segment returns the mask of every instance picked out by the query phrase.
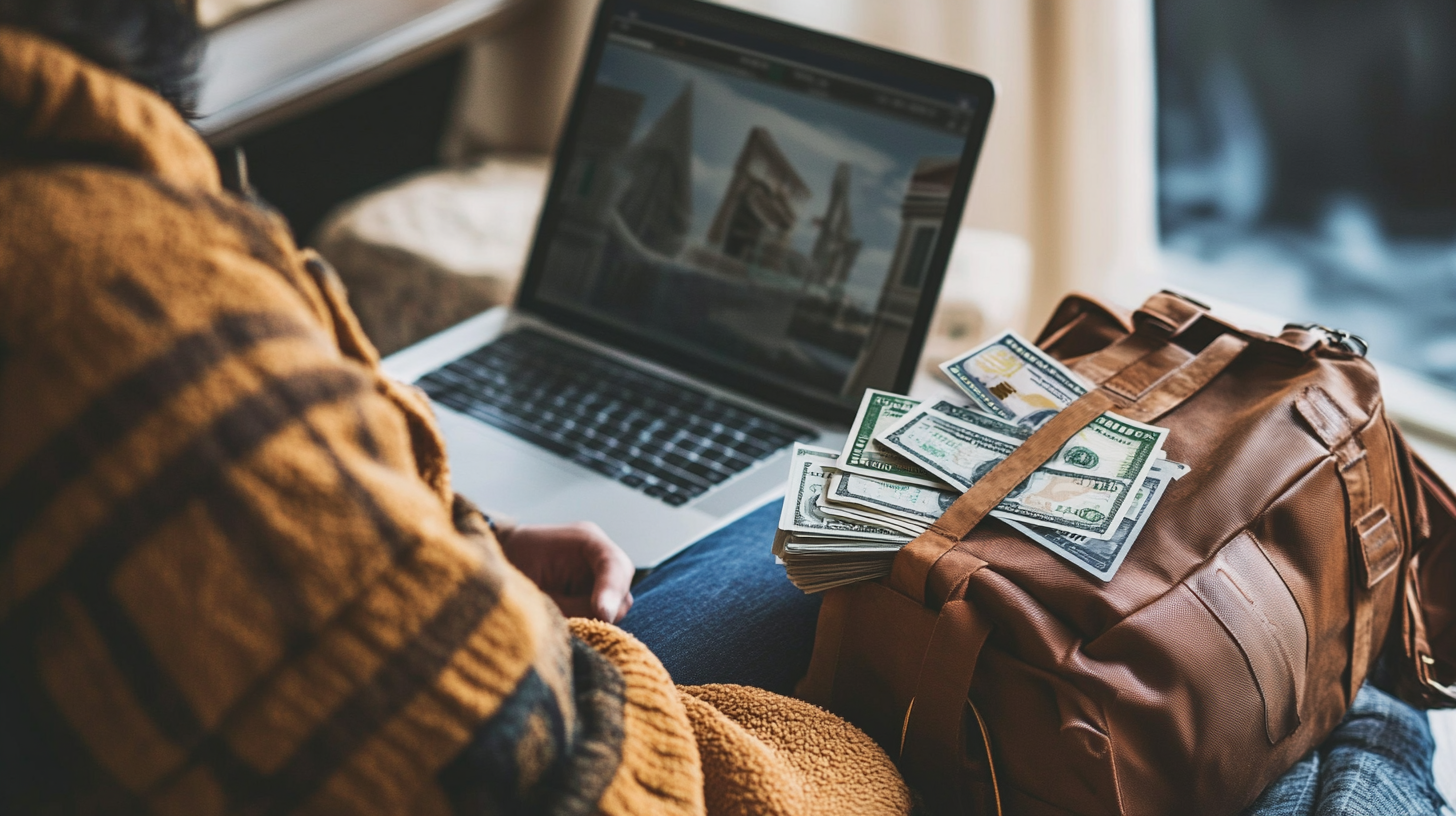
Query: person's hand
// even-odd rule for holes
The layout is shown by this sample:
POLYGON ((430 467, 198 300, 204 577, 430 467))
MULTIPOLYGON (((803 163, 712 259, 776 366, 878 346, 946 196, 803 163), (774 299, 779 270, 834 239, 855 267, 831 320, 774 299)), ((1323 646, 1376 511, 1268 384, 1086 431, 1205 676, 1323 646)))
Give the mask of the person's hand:
POLYGON ((567 617, 592 617, 614 624, 625 615, 634 602, 630 590, 634 569, 630 559, 595 523, 582 522, 568 525, 521 525, 513 529, 501 543, 507 559, 556 602, 567 617))

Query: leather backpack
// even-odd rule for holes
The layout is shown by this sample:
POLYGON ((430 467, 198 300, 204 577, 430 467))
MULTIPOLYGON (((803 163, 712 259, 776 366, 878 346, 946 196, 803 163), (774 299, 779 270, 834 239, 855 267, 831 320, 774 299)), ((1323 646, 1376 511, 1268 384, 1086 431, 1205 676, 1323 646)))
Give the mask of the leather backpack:
POLYGON ((1060 412, 896 556, 890 578, 833 590, 823 599, 811 668, 798 693, 859 725, 890 753, 932 813, 1085 814, 1236 814, 1334 730, 1378 659, 1400 697, 1428 708, 1456 704, 1456 504, 1449 489, 1412 453, 1384 411, 1376 374, 1357 338, 1317 327, 1290 327, 1277 337, 1238 330, 1187 298, 1164 292, 1131 315, 1082 296, 1066 298, 1037 342, 1097 387, 1060 412), (1170 486, 1111 582, 1096 580, 986 514, 1079 429, 1105 411, 1170 428, 1166 455, 1193 468, 1170 486))

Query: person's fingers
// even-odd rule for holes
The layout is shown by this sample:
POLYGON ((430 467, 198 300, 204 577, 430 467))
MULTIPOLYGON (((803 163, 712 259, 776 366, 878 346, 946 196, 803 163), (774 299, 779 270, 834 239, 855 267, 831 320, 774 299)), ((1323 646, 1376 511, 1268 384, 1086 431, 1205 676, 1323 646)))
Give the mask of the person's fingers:
POLYGON ((587 523, 581 526, 587 537, 585 546, 594 574, 592 602, 596 617, 610 623, 618 621, 630 606, 630 590, 634 569, 629 557, 596 525, 587 523))
POLYGON ((626 594, 621 605, 618 610, 615 619, 611 622, 615 623, 620 621, 627 615, 634 603, 634 598, 630 590, 626 594))

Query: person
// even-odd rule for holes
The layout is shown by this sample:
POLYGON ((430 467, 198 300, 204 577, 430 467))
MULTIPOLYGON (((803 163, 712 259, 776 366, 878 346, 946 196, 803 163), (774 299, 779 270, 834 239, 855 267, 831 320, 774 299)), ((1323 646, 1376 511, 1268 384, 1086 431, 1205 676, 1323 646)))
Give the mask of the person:
MULTIPOLYGON (((830 713, 774 692, 722 682, 741 675, 784 690, 803 669, 757 663, 749 652, 709 685, 679 687, 644 643, 612 625, 632 609, 632 564, 594 525, 513 527, 487 517, 451 490, 444 449, 423 395, 384 376, 325 261, 296 247, 280 217, 224 188, 213 155, 186 121, 200 39, 191 8, 174 0, 0 0, 0 728, 0 813, 466 813, 477 814, 908 813, 911 798, 889 757, 862 733, 830 713)), ((773 568, 765 538, 754 553, 760 574, 773 568)))
MULTIPOLYGON (((694 545, 630 588, 630 563, 595 526, 519 527, 486 516, 450 490, 448 465, 424 397, 384 377, 326 262, 296 248, 282 221, 243 193, 221 189, 215 160, 179 114, 190 110, 198 35, 190 8, 173 0, 0 0, 0 771, 0 812, 697 813, 906 813, 912 800, 885 753, 841 719, 784 696, 806 668, 818 605, 789 586, 766 553, 777 513, 773 504, 694 545)), ((1263 794, 1253 813, 1435 812, 1430 733, 1419 713, 1368 687, 1333 738, 1263 794)))

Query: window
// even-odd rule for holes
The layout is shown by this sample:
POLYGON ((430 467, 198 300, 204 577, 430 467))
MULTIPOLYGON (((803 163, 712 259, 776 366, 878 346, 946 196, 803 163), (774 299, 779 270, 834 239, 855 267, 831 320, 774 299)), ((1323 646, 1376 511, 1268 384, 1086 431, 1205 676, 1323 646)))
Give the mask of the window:
POLYGON ((1456 6, 1446 0, 1405 0, 1399 3, 1269 3, 1262 0, 1156 0, 1159 218, 1164 257, 1174 283, 1265 310, 1352 331, 1369 341, 1371 357, 1418 373, 1448 388, 1456 388, 1456 48, 1456 6))

